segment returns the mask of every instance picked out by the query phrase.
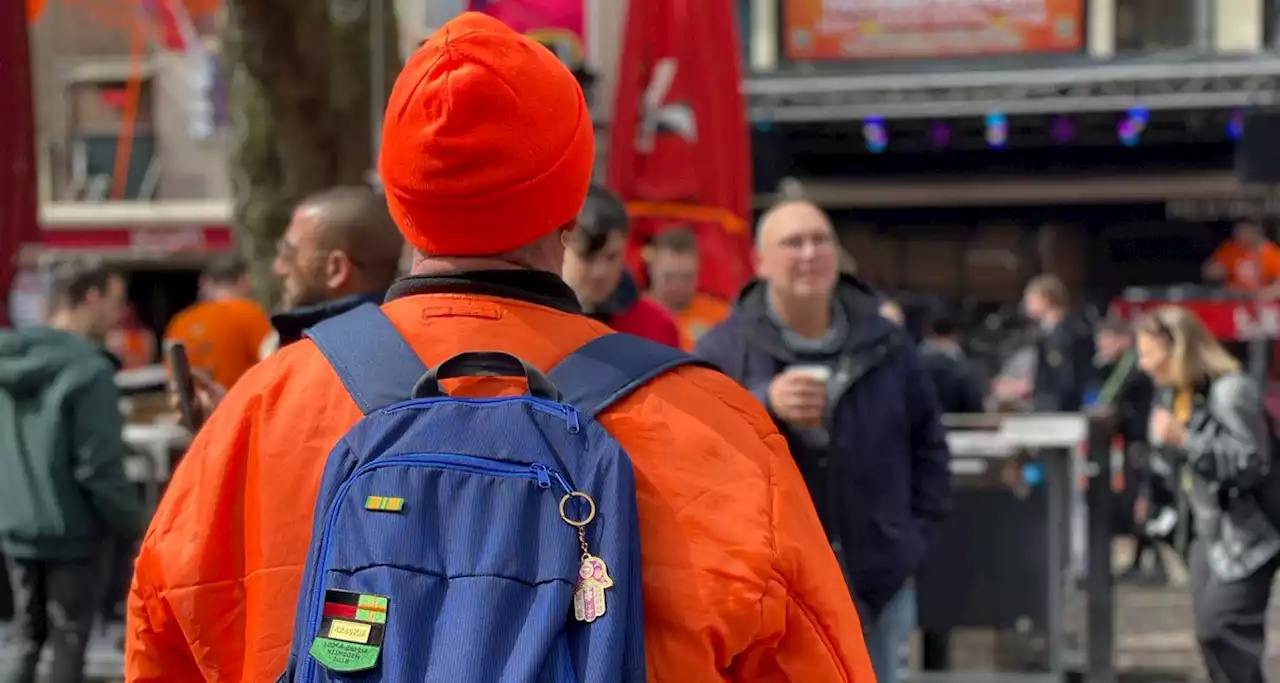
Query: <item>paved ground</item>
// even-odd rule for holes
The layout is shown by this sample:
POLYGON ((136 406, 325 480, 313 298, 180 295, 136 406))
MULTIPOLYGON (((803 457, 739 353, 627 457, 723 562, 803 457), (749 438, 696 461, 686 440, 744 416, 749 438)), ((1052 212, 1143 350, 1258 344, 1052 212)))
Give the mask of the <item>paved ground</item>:
MULTIPOLYGON (((1171 554, 1168 561, 1172 570, 1171 585, 1155 588, 1124 585, 1117 588, 1117 650, 1115 659, 1121 682, 1138 681, 1157 683, 1201 683, 1207 680, 1195 643, 1185 572, 1171 554)), ((993 661, 1018 658, 1010 657, 1007 646, 1004 652, 999 652, 1003 641, 987 631, 957 634, 952 645, 953 666, 970 671, 998 671, 993 661)), ((1270 621, 1268 680, 1280 683, 1280 600, 1273 600, 1270 621)), ((1081 641, 1079 629, 1072 626, 1082 622, 1083 603, 1080 595, 1067 624, 1074 639, 1081 641)), ((1117 543, 1117 564, 1124 562, 1128 549, 1123 543, 1117 543)))
MULTIPOLYGON (((87 672, 91 683, 114 683, 123 679, 123 654, 118 645, 123 633, 122 625, 114 624, 107 627, 94 635, 88 655, 87 672)), ((0 647, 0 658, 6 659, 11 656, 7 647, 0 647)))
MULTIPOLYGON (((1144 588, 1124 586, 1118 591, 1119 605, 1117 617, 1118 640, 1116 661, 1122 672, 1127 671, 1133 674, 1157 674, 1160 680, 1206 681, 1205 673, 1195 644, 1189 595, 1187 591, 1185 571, 1175 558, 1166 563, 1173 568, 1172 585, 1160 588, 1144 588)), ((1280 682, 1280 600, 1272 600, 1269 623, 1267 680, 1280 682)), ((1117 556, 1126 554, 1118 547, 1117 556)))

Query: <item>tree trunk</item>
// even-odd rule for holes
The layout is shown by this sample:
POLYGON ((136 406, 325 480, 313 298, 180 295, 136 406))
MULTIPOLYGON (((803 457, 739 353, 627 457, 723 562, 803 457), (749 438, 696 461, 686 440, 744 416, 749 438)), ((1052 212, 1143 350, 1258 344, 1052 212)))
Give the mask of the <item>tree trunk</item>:
POLYGON ((228 105, 233 151, 231 161, 235 229, 243 252, 248 257, 259 294, 267 303, 275 302, 279 286, 270 269, 276 246, 295 204, 307 195, 334 186, 366 183, 375 163, 371 134, 371 67, 370 22, 374 3, 381 3, 384 52, 381 56, 388 90, 400 65, 394 2, 387 0, 228 0, 222 51, 229 80, 228 105))

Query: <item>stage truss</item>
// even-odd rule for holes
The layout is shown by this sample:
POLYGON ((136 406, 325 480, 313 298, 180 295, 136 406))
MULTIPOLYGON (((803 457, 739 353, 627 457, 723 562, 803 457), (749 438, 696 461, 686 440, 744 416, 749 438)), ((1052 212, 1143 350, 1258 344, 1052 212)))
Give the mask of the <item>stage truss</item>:
POLYGON ((745 85, 750 119, 757 123, 793 123, 865 119, 873 115, 889 119, 929 119, 980 116, 996 110, 1008 115, 1116 112, 1139 106, 1152 110, 1225 109, 1280 104, 1280 57, 1267 56, 1254 59, 1132 64, 1107 64, 1066 68, 973 71, 941 73, 827 76, 793 75, 749 78, 745 85))

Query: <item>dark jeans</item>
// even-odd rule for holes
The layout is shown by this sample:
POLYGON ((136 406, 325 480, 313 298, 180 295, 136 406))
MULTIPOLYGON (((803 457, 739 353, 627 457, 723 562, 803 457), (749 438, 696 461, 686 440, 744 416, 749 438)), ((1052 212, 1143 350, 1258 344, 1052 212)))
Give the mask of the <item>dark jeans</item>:
POLYGON ((1190 579, 1196 636, 1212 683, 1264 683, 1263 660, 1265 653, 1266 620, 1273 579, 1280 563, 1280 558, 1274 559, 1258 572, 1241 581, 1223 582, 1214 575, 1209 567, 1205 543, 1198 541, 1193 544, 1190 554, 1190 579))
POLYGON ((112 541, 105 566, 105 573, 99 597, 99 615, 104 622, 124 621, 126 604, 132 576, 136 542, 121 539, 112 541))
POLYGON ((84 679, 84 664, 86 649, 94 621, 101 580, 101 568, 97 562, 89 560, 61 562, 34 560, 16 560, 6 558, 6 564, 14 598, 15 611, 12 638, 12 658, 0 664, 0 683, 34 683, 42 649, 48 643, 52 650, 49 683, 81 683, 84 679))

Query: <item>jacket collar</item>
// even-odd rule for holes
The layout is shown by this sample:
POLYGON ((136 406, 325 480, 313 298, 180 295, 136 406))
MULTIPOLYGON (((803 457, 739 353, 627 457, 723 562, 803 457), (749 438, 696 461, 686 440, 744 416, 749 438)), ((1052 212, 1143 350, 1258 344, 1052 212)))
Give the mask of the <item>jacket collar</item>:
POLYGON ((588 315, 602 322, 609 323, 614 316, 624 314, 636 305, 641 297, 639 287, 630 274, 624 271, 618 285, 608 298, 592 309, 587 311, 588 315))
POLYGON ((326 320, 351 310, 365 303, 381 304, 384 297, 381 291, 347 296, 335 300, 275 313, 271 317, 271 322, 279 337, 279 346, 283 347, 301 339, 306 329, 326 320))
POLYGON ((472 271, 442 276, 407 276, 394 283, 387 294, 386 301, 423 294, 466 294, 510 299, 542 306, 569 313, 581 314, 582 310, 572 289, 556 274, 544 271, 511 269, 472 271))
POLYGON ((921 343, 919 348, 921 352, 927 354, 932 353, 944 356, 961 362, 967 358, 962 347, 957 343, 953 341, 948 341, 926 340, 921 343))
MULTIPOLYGON (((870 287, 855 277, 842 274, 834 293, 834 303, 842 308, 849 325, 849 331, 843 343, 843 351, 848 352, 877 346, 886 341, 895 342, 905 338, 900 327, 879 315, 878 309, 881 297, 870 287)), ((748 344, 761 350, 778 359, 791 359, 793 355, 783 342, 781 330, 769 313, 768 286, 762 279, 748 284, 740 294, 733 315, 742 318, 749 328, 748 344)))

